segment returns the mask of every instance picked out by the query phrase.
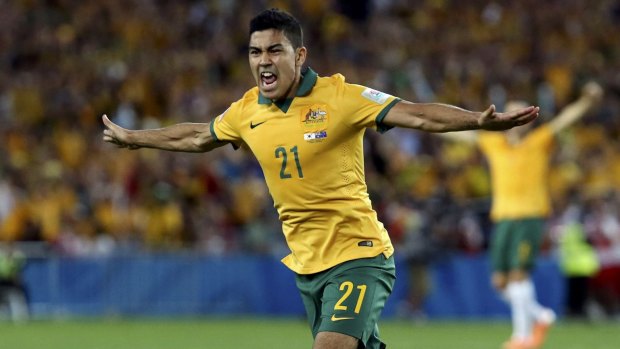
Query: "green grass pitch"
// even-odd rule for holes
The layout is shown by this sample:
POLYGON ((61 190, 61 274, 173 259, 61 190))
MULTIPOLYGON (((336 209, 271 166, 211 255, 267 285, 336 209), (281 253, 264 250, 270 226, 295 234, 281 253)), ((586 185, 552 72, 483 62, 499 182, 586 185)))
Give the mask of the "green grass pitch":
MULTIPOLYGON (((243 348, 260 349, 310 349, 312 340, 304 321, 300 319, 242 318, 203 318, 197 319, 79 319, 47 321, 35 321, 23 324, 0 323, 0 348, 15 349, 178 349, 243 348)), ((509 322, 446 322, 432 321, 422 324, 416 324, 400 321, 384 321, 381 325, 381 334, 391 349, 498 349, 511 332, 509 322)), ((618 349, 620 344, 620 323, 614 322, 588 324, 575 322, 560 322, 551 329, 549 339, 544 349, 618 349)))

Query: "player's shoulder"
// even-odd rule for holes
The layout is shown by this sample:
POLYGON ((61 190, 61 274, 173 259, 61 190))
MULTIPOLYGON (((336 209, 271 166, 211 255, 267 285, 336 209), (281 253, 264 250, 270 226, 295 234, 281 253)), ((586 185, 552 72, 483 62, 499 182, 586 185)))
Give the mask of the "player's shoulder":
POLYGON ((359 95, 360 97, 363 91, 368 88, 364 86, 353 83, 347 81, 344 75, 339 73, 337 73, 332 75, 324 77, 319 77, 315 86, 317 90, 322 92, 320 93, 326 93, 333 98, 334 97, 341 97, 346 96, 347 98, 359 95))
POLYGON ((340 74, 341 73, 337 73, 329 76, 319 76, 317 79, 316 85, 314 86, 321 87, 338 87, 342 86, 346 83, 344 75, 340 74))
POLYGON ((317 78, 312 89, 312 97, 315 98, 327 99, 329 100, 338 99, 342 97, 345 90, 345 80, 343 75, 339 74, 335 74, 328 76, 317 76, 317 78))
POLYGON ((238 103, 242 105, 249 105, 256 104, 258 103, 259 95, 259 90, 257 86, 251 88, 245 92, 241 98, 237 101, 234 103, 238 103))
POLYGON ((258 89, 259 88, 255 87, 248 90, 238 99, 232 102, 228 107, 223 113, 219 115, 218 120, 222 120, 226 116, 228 121, 238 120, 243 113, 252 112, 250 107, 258 105, 259 93, 258 89))
POLYGON ((554 137, 554 133, 552 128, 549 123, 544 123, 539 125, 532 129, 528 135, 528 138, 534 140, 534 141, 547 142, 551 141, 554 137))
POLYGON ((336 73, 334 74, 330 75, 332 76, 323 77, 323 79, 327 79, 329 82, 334 83, 345 83, 345 79, 346 80, 344 75, 340 73, 336 73))
POLYGON ((504 132, 495 131, 479 130, 481 131, 476 131, 476 141, 482 146, 498 143, 506 143, 506 137, 504 132))
POLYGON ((552 136, 553 134, 553 130, 549 122, 547 122, 539 125, 534 128, 533 129, 531 133, 534 134, 539 134, 545 136, 552 136))
POLYGON ((260 96, 258 87, 254 87, 247 90, 240 98, 230 104, 229 111, 233 111, 234 109, 235 114, 241 112, 247 111, 248 109, 258 105, 260 96))

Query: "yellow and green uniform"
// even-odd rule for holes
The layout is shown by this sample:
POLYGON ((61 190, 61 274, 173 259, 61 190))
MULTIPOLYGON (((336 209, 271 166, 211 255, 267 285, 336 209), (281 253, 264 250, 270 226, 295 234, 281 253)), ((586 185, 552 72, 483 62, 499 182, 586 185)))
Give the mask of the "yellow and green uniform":
POLYGON ((491 262, 495 271, 507 272, 511 270, 530 270, 533 266, 541 243, 544 230, 544 218, 550 214, 551 206, 548 184, 549 165, 553 140, 553 133, 547 124, 530 131, 518 144, 510 144, 502 132, 482 132, 479 137, 479 146, 487 158, 490 169, 493 195, 491 217, 495 224, 494 232, 490 245, 491 262))
POLYGON ((303 75, 295 98, 275 103, 261 95, 257 87, 251 89, 211 123, 211 131, 218 141, 230 142, 238 146, 246 144, 259 161, 282 224, 284 234, 291 253, 281 261, 297 274, 310 274, 320 272, 346 261, 372 257, 382 254, 389 258, 394 252, 387 232, 372 208, 367 191, 364 172, 363 136, 366 128, 384 131, 383 119, 392 106, 398 102, 398 98, 358 85, 346 83, 344 77, 338 74, 328 77, 320 77, 310 68, 303 75))
POLYGON ((553 140, 553 134, 549 126, 543 125, 531 131, 519 144, 511 145, 502 132, 482 132, 479 137, 479 144, 489 163, 491 175, 493 198, 491 213, 493 220, 513 219, 537 217, 547 217, 552 209, 548 189, 548 180, 549 166, 553 140))

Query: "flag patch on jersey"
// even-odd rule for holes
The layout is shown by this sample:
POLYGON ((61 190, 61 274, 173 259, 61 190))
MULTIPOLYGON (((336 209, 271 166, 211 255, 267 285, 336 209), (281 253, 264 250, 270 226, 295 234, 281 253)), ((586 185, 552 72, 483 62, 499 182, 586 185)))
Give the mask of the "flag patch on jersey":
POLYGON ((326 130, 322 130, 324 131, 311 132, 307 133, 304 134, 304 140, 307 141, 315 141, 323 139, 327 137, 327 133, 326 130))
POLYGON ((362 96, 369 100, 370 100, 379 104, 383 104, 390 96, 390 95, 370 88, 366 88, 362 93, 362 96))

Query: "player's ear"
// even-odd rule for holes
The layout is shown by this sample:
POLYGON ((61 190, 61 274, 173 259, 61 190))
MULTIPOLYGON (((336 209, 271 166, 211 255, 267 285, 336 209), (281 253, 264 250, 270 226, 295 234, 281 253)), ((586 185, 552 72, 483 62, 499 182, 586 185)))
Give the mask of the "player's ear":
POLYGON ((307 53, 307 49, 303 46, 296 49, 296 65, 298 66, 302 66, 305 62, 307 53))

